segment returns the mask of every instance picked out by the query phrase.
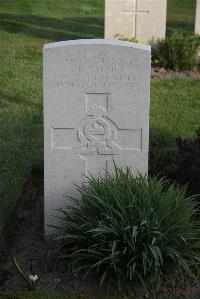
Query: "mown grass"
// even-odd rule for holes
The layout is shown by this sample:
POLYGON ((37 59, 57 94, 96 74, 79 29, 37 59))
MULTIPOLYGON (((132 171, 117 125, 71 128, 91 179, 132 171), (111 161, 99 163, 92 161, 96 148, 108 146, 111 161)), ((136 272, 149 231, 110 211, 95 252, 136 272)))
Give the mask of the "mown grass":
POLYGON ((9 0, 0 2, 0 62, 1 66, 0 73, 0 231, 12 213, 19 197, 25 182, 33 164, 43 165, 43 127, 42 104, 42 49, 44 44, 49 42, 70 39, 103 37, 103 8, 102 1, 96 0, 73 0, 75 1, 53 0, 35 1, 23 0, 15 1, 9 0))
POLYGON ((170 78, 172 79, 162 80, 156 79, 152 80, 151 91, 151 102, 150 125, 150 140, 153 142, 158 141, 158 143, 161 138, 165 137, 170 143, 174 143, 175 138, 178 136, 182 136, 186 138, 195 136, 195 128, 198 128, 200 125, 200 120, 199 116, 200 110, 200 80, 190 80, 174 77, 170 78))
MULTIPOLYGON (((0 231, 12 213, 33 164, 43 165, 43 127, 42 104, 42 48, 45 43, 62 40, 85 38, 103 38, 103 29, 104 0, 36 0, 32 1, 28 0, 8 1, 0 1, 0 125, 0 231)), ((163 134, 171 140, 178 134, 185 136, 192 136, 195 129, 199 124, 198 116, 200 97, 200 82, 183 79, 171 79, 165 81, 153 80, 152 85, 151 120, 151 140, 159 138, 163 134)), ((195 0, 168 0, 168 26, 192 30, 195 0)))
POLYGON ((174 28, 182 30, 192 32, 190 31, 194 31, 195 18, 196 6, 196 0, 168 0, 167 22, 167 28, 174 28))

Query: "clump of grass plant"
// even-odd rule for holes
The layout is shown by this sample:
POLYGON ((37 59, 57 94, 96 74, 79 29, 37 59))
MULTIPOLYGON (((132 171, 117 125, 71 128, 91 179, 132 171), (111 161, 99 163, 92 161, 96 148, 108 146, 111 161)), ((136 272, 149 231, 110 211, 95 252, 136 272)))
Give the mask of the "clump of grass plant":
POLYGON ((200 226, 195 217, 197 207, 191 198, 186 198, 185 189, 181 188, 162 179, 144 177, 139 175, 135 178, 129 169, 123 170, 115 166, 115 175, 106 173, 105 177, 94 178, 92 176, 88 178, 88 182, 78 187, 82 197, 81 202, 73 198, 74 206, 62 211, 62 223, 56 227, 59 238, 63 239, 63 255, 72 271, 86 276, 91 273, 97 273, 100 277, 100 284, 116 281, 120 290, 127 289, 135 285, 149 283, 158 287, 167 273, 172 277, 194 276, 199 266, 200 238, 200 226))

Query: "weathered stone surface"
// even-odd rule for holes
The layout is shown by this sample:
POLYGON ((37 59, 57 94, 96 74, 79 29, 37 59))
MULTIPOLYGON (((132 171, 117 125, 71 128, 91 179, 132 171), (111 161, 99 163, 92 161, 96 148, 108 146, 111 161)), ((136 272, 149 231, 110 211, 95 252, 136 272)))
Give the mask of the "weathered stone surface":
MULTIPOLYGON (((113 159, 118 166, 125 167, 130 166, 134 172, 146 173, 148 169, 149 104, 150 92, 150 64, 151 60, 150 47, 127 42, 100 40, 80 40, 47 44, 44 48, 44 110, 45 174, 45 225, 56 224, 56 219, 52 217, 56 209, 70 204, 70 199, 66 196, 77 196, 75 184, 79 184, 85 180, 84 175, 91 173, 94 177, 104 173, 104 169, 113 172, 113 159)), ((46 233, 50 232, 47 226, 46 233)))
POLYGON ((195 28, 195 32, 196 34, 200 34, 200 0, 197 0, 196 7, 196 13, 195 28))
POLYGON ((148 42, 154 40, 165 38, 166 26, 166 22, 167 0, 105 0, 105 38, 107 39, 118 38, 121 33, 130 38, 133 37, 139 38, 138 39, 143 42, 148 42))

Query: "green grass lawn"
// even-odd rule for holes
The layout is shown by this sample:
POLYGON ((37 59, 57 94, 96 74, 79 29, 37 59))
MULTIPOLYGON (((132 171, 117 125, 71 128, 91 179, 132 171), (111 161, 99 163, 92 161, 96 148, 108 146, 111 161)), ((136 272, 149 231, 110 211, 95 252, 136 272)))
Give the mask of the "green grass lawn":
POLYGON ((196 6, 196 0, 168 0, 168 6, 167 23, 167 27, 169 28, 173 28, 180 29, 186 31, 194 31, 195 18, 196 6))
MULTIPOLYGON (((33 294, 21 295, 13 295, 15 294, 10 295, 6 295, 0 294, 1 297, 0 298, 3 299, 97 299, 97 297, 90 297, 83 295, 69 295, 47 294, 31 293, 33 294)), ((182 299, 169 296, 171 297, 164 296, 166 297, 162 297, 158 296, 153 298, 147 297, 150 299, 182 299)), ((105 297, 103 298, 98 298, 101 299, 124 299, 121 297, 105 297)), ((200 297, 191 297, 189 298, 185 298, 188 299, 200 299, 200 297)), ((141 298, 134 298, 137 299, 143 299, 141 298)))
MULTIPOLYGON (((0 126, 0 231, 13 211, 32 166, 36 164, 42 167, 43 163, 43 127, 42 104, 42 49, 44 44, 49 42, 63 40, 85 38, 103 38, 103 29, 104 0, 25 0, 7 0, 0 3, 0 126)), ((155 79, 152 83, 151 114, 151 141, 163 135, 168 136, 170 140, 179 134, 183 136, 192 136, 199 123, 198 113, 200 106, 200 81, 192 81, 184 79, 173 79, 162 81, 155 79)), ((168 0, 168 27, 180 27, 184 30, 193 30, 195 0, 168 0)))
POLYGON ((174 138, 180 135, 184 137, 191 137, 195 135, 195 130, 200 124, 200 120, 199 116, 200 110, 200 80, 190 80, 179 78, 172 78, 168 80, 162 80, 156 79, 152 80, 151 93, 151 104, 150 127, 150 140, 154 141, 160 137, 164 136, 173 142, 174 138))

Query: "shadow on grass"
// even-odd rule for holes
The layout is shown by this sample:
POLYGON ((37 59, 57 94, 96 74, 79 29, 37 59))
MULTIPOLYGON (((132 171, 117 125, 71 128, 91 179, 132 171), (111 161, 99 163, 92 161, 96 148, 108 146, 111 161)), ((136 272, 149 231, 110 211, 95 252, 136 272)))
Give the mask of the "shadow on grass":
POLYGON ((44 17, 32 15, 20 15, 4 13, 5 14, 0 14, 0 29, 12 33, 19 33, 39 38, 49 39, 53 41, 62 40, 84 38, 98 38, 103 37, 104 26, 103 22, 103 18, 97 17, 67 17, 62 20, 48 17, 44 17))
POLYGON ((196 199, 200 206, 200 185, 199 181, 200 171, 200 128, 196 128, 196 135, 192 138, 184 137, 174 136, 168 132, 162 130, 158 128, 151 128, 150 133, 149 160, 149 176, 155 176, 164 177, 170 181, 178 184, 182 186, 187 186, 187 196, 198 195, 196 199))
MULTIPOLYGON (((6 31, 10 33, 19 33, 37 38, 41 38, 54 41, 74 39, 82 39, 103 38, 104 34, 104 21, 103 17, 94 17, 90 16, 86 17, 66 17, 62 19, 59 19, 42 16, 30 15, 21 15, 6 13, 2 13, 4 14, 0 14, 0 29, 6 31)), ((167 29, 178 29, 182 30, 186 32, 194 32, 194 21, 188 20, 173 20, 167 22, 167 29)))
POLYGON ((173 132, 166 131, 165 129, 153 126, 150 126, 150 145, 153 144, 151 145, 157 146, 158 144, 159 148, 161 145, 165 147, 173 148, 175 146, 176 142, 177 135, 172 133, 173 132))
POLYGON ((28 99, 23 98, 16 95, 7 94, 7 93, 0 92, 0 107, 7 107, 11 105, 9 104, 22 105, 29 106, 37 108, 41 108, 42 110, 42 106, 40 102, 37 103, 28 99))
POLYGON ((167 24, 167 28, 170 29, 174 29, 181 30, 185 32, 190 32, 188 33, 194 32, 194 22, 190 21, 181 21, 176 20, 172 21, 168 21, 167 24))

